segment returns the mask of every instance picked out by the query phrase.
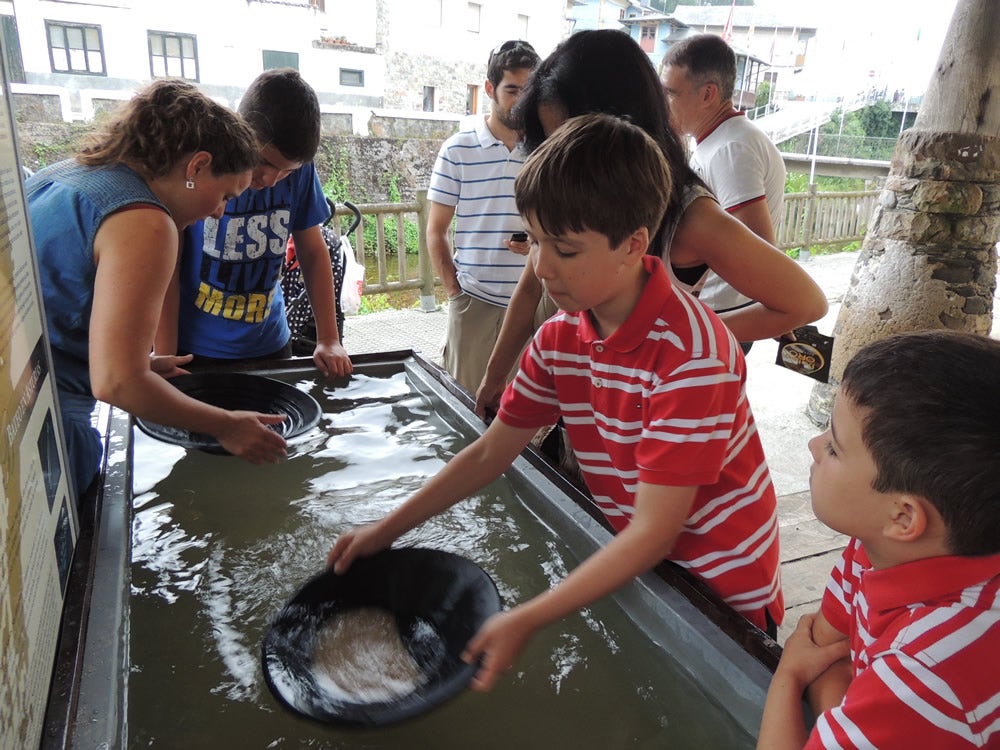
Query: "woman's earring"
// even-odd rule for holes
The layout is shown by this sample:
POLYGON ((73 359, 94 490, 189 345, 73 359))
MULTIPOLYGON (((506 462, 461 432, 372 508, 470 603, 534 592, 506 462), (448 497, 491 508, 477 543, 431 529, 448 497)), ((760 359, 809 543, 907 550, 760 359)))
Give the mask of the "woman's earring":
POLYGON ((191 190, 195 188, 195 184, 194 181, 190 179, 186 181, 185 186, 187 189, 191 190))

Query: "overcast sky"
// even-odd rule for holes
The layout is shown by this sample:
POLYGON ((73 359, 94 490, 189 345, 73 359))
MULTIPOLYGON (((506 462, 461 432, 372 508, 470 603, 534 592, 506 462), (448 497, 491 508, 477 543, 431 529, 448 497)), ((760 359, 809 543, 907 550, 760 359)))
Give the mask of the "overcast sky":
POLYGON ((957 0, 778 0, 756 0, 756 6, 783 10, 791 18, 811 19, 818 29, 816 38, 809 42, 807 67, 815 72, 809 83, 826 90, 856 86, 858 81, 870 80, 871 85, 886 86, 890 94, 899 87, 914 96, 925 90, 935 64, 957 0))

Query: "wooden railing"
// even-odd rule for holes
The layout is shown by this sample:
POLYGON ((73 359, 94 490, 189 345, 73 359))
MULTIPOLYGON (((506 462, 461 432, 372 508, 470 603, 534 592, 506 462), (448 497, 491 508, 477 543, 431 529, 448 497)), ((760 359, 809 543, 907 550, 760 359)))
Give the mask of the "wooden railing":
MULTIPOLYGON (((425 191, 419 191, 415 201, 407 203, 357 204, 363 221, 349 237, 357 260, 366 267, 364 293, 372 294, 411 289, 419 289, 421 310, 435 310, 436 303, 434 289, 439 282, 435 276, 426 245, 426 226, 429 207, 425 191), (418 254, 418 271, 415 275, 408 269, 404 252, 398 252, 401 245, 418 254), (365 227, 373 225, 375 230, 368 229, 368 248, 365 242, 365 227)), ((811 245, 860 241, 863 237, 880 191, 818 193, 812 184, 808 193, 785 194, 783 218, 776 228, 777 246, 783 250, 800 248, 800 259, 807 259, 811 245)), ((353 213, 348 208, 338 205, 336 212, 346 226, 353 213)))
POLYGON ((783 216, 776 229, 776 245, 783 250, 800 248, 800 259, 804 259, 802 253, 808 255, 810 247, 814 245, 859 241, 863 239, 880 191, 876 190, 850 192, 818 193, 814 183, 806 193, 786 194, 784 198, 783 216))
MULTIPOLYGON (((426 242, 427 217, 429 208, 425 191, 418 191, 414 202, 406 203, 356 204, 361 216, 361 222, 350 236, 356 259, 365 267, 365 279, 364 294, 385 293, 409 289, 419 289, 421 309, 425 311, 435 310, 436 304, 434 289, 439 282, 435 277, 426 242), (406 262, 406 250, 418 252, 418 274, 412 278, 406 262), (374 247, 366 247, 365 226, 374 222, 374 247), (390 255, 395 257, 394 271, 390 274, 390 255)), ((334 214, 346 223, 353 217, 353 211, 339 204, 334 214)))

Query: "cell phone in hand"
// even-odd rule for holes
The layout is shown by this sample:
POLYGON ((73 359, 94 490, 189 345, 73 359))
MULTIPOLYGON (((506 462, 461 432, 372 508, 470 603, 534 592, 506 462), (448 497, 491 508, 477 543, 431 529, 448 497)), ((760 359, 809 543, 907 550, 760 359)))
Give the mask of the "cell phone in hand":
POLYGON ((526 242, 528 239, 527 233, 522 231, 523 232, 515 232, 511 234, 510 241, 513 242, 526 242))

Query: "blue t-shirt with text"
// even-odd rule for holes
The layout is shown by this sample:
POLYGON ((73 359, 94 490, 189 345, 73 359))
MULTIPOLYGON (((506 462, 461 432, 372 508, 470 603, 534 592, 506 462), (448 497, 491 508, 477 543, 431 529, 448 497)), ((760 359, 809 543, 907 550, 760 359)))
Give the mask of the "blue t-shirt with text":
POLYGON ((182 262, 178 335, 178 350, 215 358, 239 359, 263 356, 281 349, 290 337, 280 285, 289 234, 322 224, 330 214, 315 167, 309 162, 270 188, 252 189, 229 201, 221 220, 209 218, 185 230, 182 262))

